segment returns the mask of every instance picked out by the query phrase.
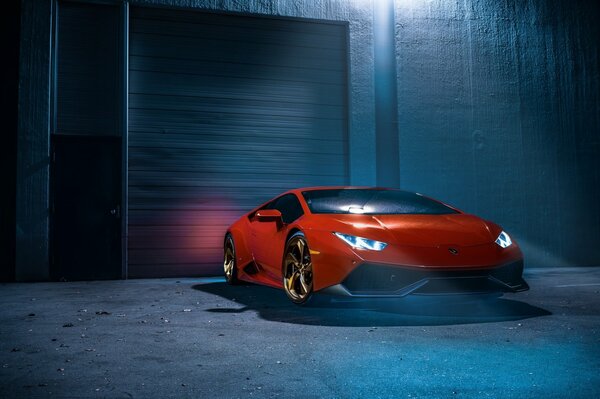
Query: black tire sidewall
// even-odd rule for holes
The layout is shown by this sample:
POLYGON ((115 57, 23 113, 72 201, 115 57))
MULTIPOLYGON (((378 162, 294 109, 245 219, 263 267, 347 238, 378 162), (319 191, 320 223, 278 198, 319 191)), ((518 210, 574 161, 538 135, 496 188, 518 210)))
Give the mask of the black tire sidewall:
POLYGON ((227 245, 231 245, 232 250, 233 254, 233 266, 232 271, 231 278, 228 278, 226 274, 225 275, 226 282, 231 285, 234 285, 238 283, 237 274, 237 264, 235 244, 232 234, 227 234, 225 238, 224 251, 224 256, 227 249, 227 245))

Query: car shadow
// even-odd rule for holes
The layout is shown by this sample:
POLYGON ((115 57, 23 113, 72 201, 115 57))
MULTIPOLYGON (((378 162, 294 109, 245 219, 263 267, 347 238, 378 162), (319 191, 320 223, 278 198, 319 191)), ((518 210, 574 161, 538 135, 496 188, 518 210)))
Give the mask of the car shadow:
POLYGON ((368 299, 316 296, 316 303, 306 306, 298 306, 290 302, 283 291, 268 287, 255 285, 230 286, 222 281, 192 285, 193 289, 219 296, 242 306, 210 308, 205 311, 216 313, 240 313, 253 310, 263 319, 277 322, 308 325, 362 327, 387 326, 428 326, 484 323, 519 320, 536 317, 550 315, 549 311, 520 301, 503 298, 499 294, 485 295, 408 296, 403 298, 385 299, 368 299))

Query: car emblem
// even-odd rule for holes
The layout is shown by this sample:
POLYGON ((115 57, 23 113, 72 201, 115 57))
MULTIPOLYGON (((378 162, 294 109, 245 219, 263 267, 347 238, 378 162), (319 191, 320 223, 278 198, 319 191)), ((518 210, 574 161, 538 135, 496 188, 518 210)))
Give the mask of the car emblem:
POLYGON ((448 251, 453 255, 458 255, 458 251, 459 252, 456 248, 450 247, 449 246, 448 251))

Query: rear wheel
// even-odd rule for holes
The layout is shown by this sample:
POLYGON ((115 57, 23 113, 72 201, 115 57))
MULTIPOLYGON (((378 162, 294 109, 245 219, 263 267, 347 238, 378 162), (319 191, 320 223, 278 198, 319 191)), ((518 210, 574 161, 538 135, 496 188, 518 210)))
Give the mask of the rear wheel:
POLYGON ((302 232, 296 232, 287 242, 283 260, 283 285, 286 293, 290 300, 296 304, 306 304, 312 296, 313 292, 313 271, 310 253, 307 242, 302 232))
POLYGON ((239 280, 237 278, 237 267, 236 262, 235 247, 233 239, 231 235, 227 235, 225 239, 224 248, 224 273, 226 281, 229 284, 234 285, 239 283, 239 280))

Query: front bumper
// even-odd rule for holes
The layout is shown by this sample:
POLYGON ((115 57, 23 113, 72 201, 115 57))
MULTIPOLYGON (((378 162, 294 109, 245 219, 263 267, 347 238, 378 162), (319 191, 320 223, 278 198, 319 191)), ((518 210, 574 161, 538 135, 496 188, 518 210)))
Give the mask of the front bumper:
POLYGON ((428 269, 368 263, 364 263, 353 270, 341 283, 326 288, 320 291, 327 294, 358 297, 400 297, 412 294, 434 295, 439 294, 465 294, 499 292, 516 292, 528 290, 529 286, 522 277, 523 267, 523 261, 519 260, 496 267, 483 269, 451 270, 428 269))

